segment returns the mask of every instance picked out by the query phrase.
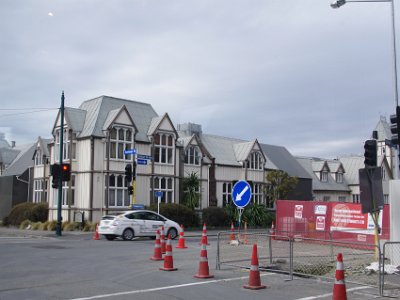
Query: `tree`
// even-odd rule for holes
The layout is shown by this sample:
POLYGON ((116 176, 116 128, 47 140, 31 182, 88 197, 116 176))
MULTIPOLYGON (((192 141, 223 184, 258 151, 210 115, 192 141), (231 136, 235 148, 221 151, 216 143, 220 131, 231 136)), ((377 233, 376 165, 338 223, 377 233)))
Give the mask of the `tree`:
POLYGON ((273 202, 280 199, 286 199, 289 193, 293 191, 296 186, 298 182, 298 177, 292 177, 287 173, 281 170, 273 170, 267 174, 266 178, 270 185, 269 186, 266 191, 267 197, 273 202))
POLYGON ((183 181, 183 191, 184 195, 183 200, 183 204, 193 210, 197 207, 200 199, 199 189, 200 185, 200 181, 197 175, 197 173, 193 172, 189 175, 190 176, 184 178, 183 181))

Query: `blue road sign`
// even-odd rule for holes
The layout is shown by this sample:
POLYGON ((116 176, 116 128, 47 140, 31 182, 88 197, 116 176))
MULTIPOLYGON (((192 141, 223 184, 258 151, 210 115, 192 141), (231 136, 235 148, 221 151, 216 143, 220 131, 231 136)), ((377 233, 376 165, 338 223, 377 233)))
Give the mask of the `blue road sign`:
POLYGON ((126 149, 125 151, 124 149, 124 154, 127 155, 136 154, 136 149, 126 149))
POLYGON ((137 154, 137 158, 141 159, 152 160, 152 156, 148 155, 141 154, 137 154))
POLYGON ((147 165, 148 164, 148 160, 144 159, 137 159, 136 161, 138 165, 147 165))
POLYGON ((244 208, 247 204, 248 205, 251 199, 252 193, 250 184, 246 181, 239 181, 233 186, 232 191, 232 199, 235 205, 240 208, 244 208))
POLYGON ((163 196, 163 192, 161 191, 156 191, 155 194, 156 197, 162 197, 163 196))

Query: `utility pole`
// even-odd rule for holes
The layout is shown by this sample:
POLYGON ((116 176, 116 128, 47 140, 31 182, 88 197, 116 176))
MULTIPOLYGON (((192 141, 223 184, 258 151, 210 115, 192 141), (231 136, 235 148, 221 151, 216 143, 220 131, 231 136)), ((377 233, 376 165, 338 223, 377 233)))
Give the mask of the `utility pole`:
MULTIPOLYGON (((58 179, 58 195, 57 214, 56 235, 61 237, 62 233, 62 217, 61 213, 62 199, 62 178, 61 173, 58 179)), ((59 143, 60 147, 59 158, 59 165, 62 166, 63 162, 63 140, 64 118, 64 102, 65 98, 64 95, 64 91, 63 91, 61 96, 60 117, 60 138, 59 143)))

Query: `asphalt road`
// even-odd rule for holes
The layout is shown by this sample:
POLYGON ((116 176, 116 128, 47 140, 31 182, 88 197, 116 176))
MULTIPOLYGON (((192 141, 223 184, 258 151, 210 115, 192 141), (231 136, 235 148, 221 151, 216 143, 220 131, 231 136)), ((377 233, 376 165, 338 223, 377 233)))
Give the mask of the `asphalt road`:
MULTIPOLYGON (((158 270, 163 266, 163 261, 153 261, 149 259, 154 253, 154 241, 146 238, 129 241, 116 240, 112 241, 92 239, 92 233, 63 233, 62 238, 49 233, 41 233, 29 231, 9 230, 2 228, 0 232, 0 300, 49 299, 111 299, 115 300, 128 299, 269 299, 309 300, 314 299, 331 299, 333 283, 314 279, 296 278, 290 282, 287 275, 261 272, 261 282, 269 288, 255 291, 244 289, 243 285, 249 282, 249 270, 224 267, 220 270, 215 270, 216 252, 216 236, 209 236, 208 257, 210 272, 215 278, 207 279, 199 279, 192 277, 199 271, 200 248, 199 244, 200 236, 192 235, 186 238, 187 249, 176 249, 177 240, 173 241, 173 264, 179 270, 170 272, 158 270)), ((377 289, 363 286, 354 286, 346 284, 348 299, 375 299, 378 293, 377 289)))

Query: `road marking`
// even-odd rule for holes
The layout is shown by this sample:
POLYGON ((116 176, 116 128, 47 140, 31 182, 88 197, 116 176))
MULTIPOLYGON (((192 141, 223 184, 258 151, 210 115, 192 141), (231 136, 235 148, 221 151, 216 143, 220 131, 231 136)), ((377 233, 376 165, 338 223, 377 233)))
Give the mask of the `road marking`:
MULTIPOLYGON (((120 296, 127 295, 143 293, 152 292, 171 289, 185 287, 208 284, 213 283, 223 282, 227 282, 237 280, 242 280, 247 279, 250 277, 248 276, 241 276, 243 277, 228 278, 226 279, 212 280, 201 282, 194 282, 185 284, 169 286, 155 288, 139 290, 134 290, 130 291, 107 294, 93 296, 89 297, 79 298, 68 299, 71 300, 86 300, 99 299, 103 298, 120 296)), ((270 273, 266 273, 268 274, 260 274, 260 277, 274 275, 270 273)))
MULTIPOLYGON (((297 300, 310 300, 317 299, 321 298, 330 297, 334 294, 332 293, 329 293, 325 294, 314 296, 302 298, 294 299, 297 300)), ((371 287, 365 286, 363 286, 361 287, 350 288, 345 291, 350 292, 365 289, 369 288, 371 287)))

